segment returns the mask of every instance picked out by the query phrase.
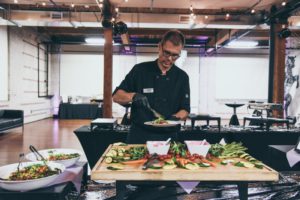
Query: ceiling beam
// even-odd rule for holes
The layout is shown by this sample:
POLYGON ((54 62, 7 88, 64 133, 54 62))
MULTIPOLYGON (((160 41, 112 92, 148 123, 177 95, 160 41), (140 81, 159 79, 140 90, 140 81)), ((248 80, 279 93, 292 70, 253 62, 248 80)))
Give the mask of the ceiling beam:
POLYGON ((211 39, 208 43, 207 46, 210 47, 216 47, 220 45, 231 38, 234 34, 238 32, 240 30, 234 29, 235 30, 227 29, 223 29, 225 30, 221 30, 217 32, 216 36, 211 39))
MULTIPOLYGON (((101 9, 96 5, 90 5, 88 8, 83 5, 75 5, 75 7, 71 7, 70 5, 60 4, 56 3, 54 6, 54 4, 48 5, 50 4, 44 6, 40 4, 7 4, 1 3, 0 6, 6 9, 13 10, 19 10, 42 11, 55 11, 78 12, 101 12, 101 9)), ((186 15, 190 14, 190 8, 159 8, 137 7, 119 7, 119 13, 141 13, 164 14, 181 14, 186 15)), ((224 15, 228 13, 232 15, 250 15, 251 13, 246 9, 239 10, 235 9, 194 9, 193 11, 195 15, 224 15)))

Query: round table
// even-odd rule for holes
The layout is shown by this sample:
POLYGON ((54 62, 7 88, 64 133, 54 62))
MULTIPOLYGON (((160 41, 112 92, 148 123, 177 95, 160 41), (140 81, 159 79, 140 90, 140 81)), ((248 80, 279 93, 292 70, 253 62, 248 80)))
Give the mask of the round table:
POLYGON ((240 125, 239 122, 238 118, 236 114, 236 108, 238 107, 240 107, 246 104, 238 103, 226 103, 225 105, 229 107, 232 107, 233 109, 233 114, 230 120, 229 125, 240 125))

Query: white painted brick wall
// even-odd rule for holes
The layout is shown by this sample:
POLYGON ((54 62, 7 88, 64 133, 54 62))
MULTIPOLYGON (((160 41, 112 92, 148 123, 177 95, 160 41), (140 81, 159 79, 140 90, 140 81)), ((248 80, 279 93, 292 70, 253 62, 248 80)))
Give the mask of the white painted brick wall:
POLYGON ((38 41, 36 41, 37 36, 34 30, 26 28, 10 27, 8 29, 8 39, 9 71, 9 100, 7 101, 0 102, 0 109, 20 109, 24 110, 25 119, 25 123, 31 122, 50 117, 53 115, 53 110, 52 106, 51 99, 43 98, 38 98, 38 80, 37 61, 38 57, 37 52, 37 47, 38 41))

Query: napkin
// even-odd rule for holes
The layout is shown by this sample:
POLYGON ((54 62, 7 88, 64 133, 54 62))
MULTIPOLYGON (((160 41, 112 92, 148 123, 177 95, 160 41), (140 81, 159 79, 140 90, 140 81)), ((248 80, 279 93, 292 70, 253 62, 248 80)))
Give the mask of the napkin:
POLYGON ((290 167, 292 167, 300 161, 300 154, 297 153, 294 148, 292 149, 286 153, 286 156, 290 167))
POLYGON ((53 185, 70 181, 73 183, 78 193, 79 192, 80 192, 82 178, 83 172, 83 168, 82 166, 78 166, 74 165, 73 167, 66 168, 64 172, 58 176, 58 178, 47 186, 51 186, 53 185))
POLYGON ((196 181, 177 181, 177 182, 186 193, 190 194, 192 191, 200 182, 198 181, 194 182, 196 181))

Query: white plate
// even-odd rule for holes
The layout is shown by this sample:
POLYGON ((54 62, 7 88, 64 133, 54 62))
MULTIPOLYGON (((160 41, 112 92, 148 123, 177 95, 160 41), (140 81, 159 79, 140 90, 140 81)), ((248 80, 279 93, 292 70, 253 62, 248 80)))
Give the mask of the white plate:
MULTIPOLYGON (((48 185, 54 181, 60 174, 56 174, 46 177, 37 179, 27 180, 14 181, 8 180, 0 180, 0 187, 7 190, 16 191, 25 191, 32 190, 44 187, 48 185)), ((0 167, 0 178, 4 179, 8 179, 8 178, 11 174, 13 172, 17 171, 18 162, 14 164, 7 165, 0 167)), ((65 166, 61 164, 53 162, 47 162, 48 166, 53 170, 58 167, 62 172, 65 170, 65 166)), ((37 162, 23 162, 21 166, 21 168, 35 164, 43 164, 43 162, 39 161, 37 162)))
MULTIPOLYGON (((64 154, 79 153, 77 154, 81 155, 75 158, 63 160, 59 160, 53 161, 64 165, 65 167, 69 167, 73 165, 79 160, 82 154, 82 152, 78 150, 72 149, 68 149, 58 148, 56 149, 49 149, 39 150, 38 152, 46 159, 48 159, 51 154, 53 155, 58 154, 64 154), (51 153, 52 152, 54 153, 51 153)), ((37 161, 37 159, 34 153, 28 153, 30 154, 26 154, 25 158, 28 160, 33 161, 37 161)))
POLYGON ((150 121, 143 123, 146 125, 148 125, 156 127, 170 127, 177 126, 177 125, 182 123, 179 121, 177 121, 165 120, 169 123, 165 124, 157 124, 153 122, 155 121, 150 121))

